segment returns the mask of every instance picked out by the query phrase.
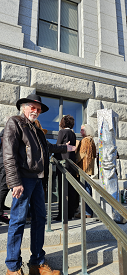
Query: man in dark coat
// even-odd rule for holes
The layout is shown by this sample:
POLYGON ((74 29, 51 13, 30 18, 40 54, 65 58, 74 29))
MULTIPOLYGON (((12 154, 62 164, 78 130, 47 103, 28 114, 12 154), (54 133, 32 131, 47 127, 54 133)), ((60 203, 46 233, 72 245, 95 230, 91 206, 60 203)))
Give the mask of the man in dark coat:
POLYGON ((45 259, 44 257, 45 253, 43 249, 44 240, 45 222, 46 210, 45 212, 44 193, 42 186, 42 179, 44 176, 44 172, 47 170, 49 161, 48 152, 60 153, 58 152, 65 153, 68 151, 76 150, 74 146, 66 145, 54 145, 46 141, 43 131, 36 126, 35 121, 41 113, 48 111, 48 107, 41 102, 41 97, 37 95, 31 94, 27 98, 23 98, 17 101, 16 105, 18 109, 22 111, 22 116, 14 116, 9 119, 4 130, 3 151, 4 162, 6 173, 6 180, 8 187, 12 189, 12 194, 13 198, 8 232, 7 253, 6 264, 8 268, 6 275, 24 275, 23 271, 21 267, 22 263, 21 252, 21 245, 29 204, 31 207, 31 241, 30 274, 34 275, 38 274, 53 275, 59 275, 60 271, 56 270, 52 271, 45 263, 45 259))

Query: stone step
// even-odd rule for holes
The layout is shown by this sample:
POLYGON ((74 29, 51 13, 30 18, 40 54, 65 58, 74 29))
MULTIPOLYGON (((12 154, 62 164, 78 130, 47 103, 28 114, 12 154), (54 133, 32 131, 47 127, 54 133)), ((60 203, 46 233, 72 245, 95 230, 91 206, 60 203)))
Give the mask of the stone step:
MULTIPOLYGON (((87 265, 91 266, 99 264, 107 264, 118 261, 117 245, 115 240, 114 242, 106 242, 108 243, 103 242, 97 243, 93 245, 91 244, 87 244, 87 265)), ((51 267, 51 268, 56 269, 62 270, 63 256, 63 247, 64 246, 61 245, 57 246, 44 246, 44 249, 46 253, 45 257, 47 262, 51 267)), ((70 244, 68 247, 68 266, 70 269, 74 268, 78 268, 77 267, 81 269, 81 244, 77 243, 75 244, 70 244)), ((24 268, 23 268, 25 273, 28 273, 28 264, 30 256, 30 250, 27 248, 22 248, 21 251, 22 258, 24 263, 24 268)), ((0 274, 5 274, 7 267, 6 269, 5 261, 6 255, 6 251, 1 251, 0 254, 0 274)))
MULTIPOLYGON (((102 222, 98 221, 95 221, 97 220, 93 218, 91 219, 86 219, 86 235, 87 243, 92 243, 114 241, 115 239, 114 237, 105 226, 102 222)), ((63 243, 63 232, 61 229, 62 223, 54 222, 53 221, 51 228, 52 232, 45 232, 45 246, 53 246, 62 245, 63 243)), ((70 244, 81 243, 81 220, 75 220, 77 219, 68 222, 68 243, 70 244)), ((8 226, 3 224, 0 228, 0 251, 5 250, 6 251, 8 226)), ((22 248, 28 248, 30 244, 30 224, 26 224, 24 232, 22 244, 22 248)), ((127 224, 121 224, 119 225, 126 233, 127 231, 127 224)), ((46 228, 47 230, 47 226, 46 224, 46 228)))
MULTIPOLYGON (((115 239, 102 222, 98 221, 95 217, 91 219, 86 219, 86 230, 87 252, 87 262, 89 266, 93 265, 102 264, 107 264, 118 261, 118 254, 117 243, 115 239)), ((63 254, 63 231, 61 230, 62 224, 58 222, 52 221, 51 230, 53 231, 49 232, 45 231, 45 238, 44 249, 46 252, 46 259, 50 266, 54 269, 58 269, 62 270, 63 254)), ((81 269, 81 219, 75 219, 68 222, 68 265, 70 270, 76 269, 81 269)), ((4 263, 6 257, 6 253, 7 237, 8 226, 4 224, 0 224, 0 274, 4 274, 6 271, 6 266, 4 263)), ((30 243, 30 224, 26 224, 21 248, 23 260, 25 265, 24 270, 27 275, 28 273, 28 268, 27 264, 29 260, 30 254, 30 249, 29 251, 30 243)), ((57 204, 52 204, 52 219, 57 213, 57 209, 58 205, 57 204)), ((127 233, 127 224, 120 224, 119 226, 127 233)), ((9 206, 9 204, 11 201, 11 191, 7 200, 9 202, 5 204, 9 206)), ((67 273, 71 274, 71 270, 67 273)), ((47 209, 47 203, 46 206, 47 209)), ((47 230, 47 224, 46 227, 47 230)))
MULTIPOLYGON (((86 225, 87 255, 87 261, 89 266, 93 265, 102 264, 106 264, 118 261, 118 254, 117 243, 115 239, 112 235, 101 222, 97 221, 94 219, 86 219, 86 225)), ((63 255, 63 232, 61 229, 61 223, 53 222, 52 225, 52 232, 45 232, 45 240, 44 249, 46 252, 46 259, 50 266, 54 269, 62 269, 63 255)), ((81 268, 81 220, 73 220, 68 223, 69 232, 68 230, 68 262, 69 268, 74 268, 79 267, 81 268)), ((6 257, 6 253, 7 235, 8 226, 2 225, 0 228, 0 274, 4 274, 6 267, 4 263, 6 257)), ((27 224, 25 228, 24 233, 21 251, 22 251, 22 255, 25 266, 25 272, 28 272, 28 268, 27 264, 29 260, 30 254, 30 249, 29 251, 30 243, 30 224, 27 224)), ((127 233, 127 224, 121 224, 120 227, 127 233)))

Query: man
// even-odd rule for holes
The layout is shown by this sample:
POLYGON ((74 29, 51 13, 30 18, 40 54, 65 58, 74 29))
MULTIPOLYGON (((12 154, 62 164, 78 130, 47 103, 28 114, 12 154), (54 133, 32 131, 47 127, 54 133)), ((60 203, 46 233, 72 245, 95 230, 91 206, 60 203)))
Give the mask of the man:
POLYGON ((21 267, 22 263, 21 253, 20 249, 29 205, 29 202, 31 206, 31 255, 29 264, 30 266, 29 274, 34 275, 44 274, 45 275, 59 275, 61 271, 52 271, 49 266, 46 265, 44 257, 45 253, 43 249, 44 240, 45 220, 46 213, 44 199, 44 192, 42 186, 42 179, 47 168, 49 159, 48 156, 48 152, 60 153, 59 152, 65 153, 68 151, 72 151, 76 149, 75 147, 68 144, 66 145, 53 145, 46 140, 43 131, 33 122, 38 118, 39 114, 48 111, 48 107, 41 102, 41 96, 31 94, 27 98, 23 98, 17 101, 16 105, 18 109, 22 111, 22 116, 14 116, 9 119, 6 125, 4 132, 3 152, 5 169, 6 169, 6 179, 8 187, 12 190, 12 194, 13 198, 8 232, 7 253, 7 257, 5 262, 8 268, 6 275, 25 275, 21 267))
MULTIPOLYGON (((94 135, 94 131, 92 127, 90 125, 86 124, 85 125, 81 125, 81 128, 80 132, 83 138, 78 144, 77 147, 76 158, 76 162, 80 168, 84 171, 90 176, 94 174, 94 160, 96 157, 96 147, 93 139, 94 135)), ((86 216, 87 218, 91 218, 93 213, 91 208, 86 204, 86 216)), ((90 185, 86 182, 85 183, 85 188, 88 193, 92 196, 92 189, 90 185)), ((81 217, 81 213, 77 213, 79 214, 75 215, 76 218, 80 218, 81 217)))

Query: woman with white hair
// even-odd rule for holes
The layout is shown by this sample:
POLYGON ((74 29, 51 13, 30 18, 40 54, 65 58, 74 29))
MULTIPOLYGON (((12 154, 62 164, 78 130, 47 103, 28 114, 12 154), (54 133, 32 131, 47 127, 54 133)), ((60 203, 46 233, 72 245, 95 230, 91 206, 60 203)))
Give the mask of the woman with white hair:
MULTIPOLYGON (((83 124, 82 126, 81 124, 81 128, 80 132, 83 138, 79 143, 77 149, 76 158, 76 162, 80 168, 84 171, 90 176, 94 174, 94 161, 96 157, 96 147, 93 139, 94 135, 94 131, 92 127, 91 126, 87 124, 83 124)), ((93 213, 92 209, 86 204, 86 216, 87 218, 91 218, 93 213)), ((85 183, 85 188, 88 193, 92 196, 92 189, 90 185, 86 182, 85 183)), ((82 214, 78 213, 79 214, 75 215, 76 218, 80 218, 82 214)))

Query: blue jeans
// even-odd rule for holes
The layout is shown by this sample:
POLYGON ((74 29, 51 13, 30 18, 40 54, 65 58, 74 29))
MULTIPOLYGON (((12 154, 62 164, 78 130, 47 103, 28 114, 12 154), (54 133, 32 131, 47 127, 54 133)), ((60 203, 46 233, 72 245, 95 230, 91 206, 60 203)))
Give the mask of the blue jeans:
POLYGON ((7 266, 10 271, 15 271, 21 268, 22 263, 21 250, 21 246, 24 229, 25 224, 29 206, 29 202, 31 206, 31 251, 32 253, 30 259, 30 264, 36 265, 44 263, 44 257, 45 253, 43 249, 44 240, 45 222, 46 213, 45 208, 44 193, 42 185, 42 180, 37 178, 22 178, 22 183, 24 187, 23 193, 19 199, 13 198, 10 216, 9 228, 8 230, 7 253, 7 257, 5 262, 7 266))

